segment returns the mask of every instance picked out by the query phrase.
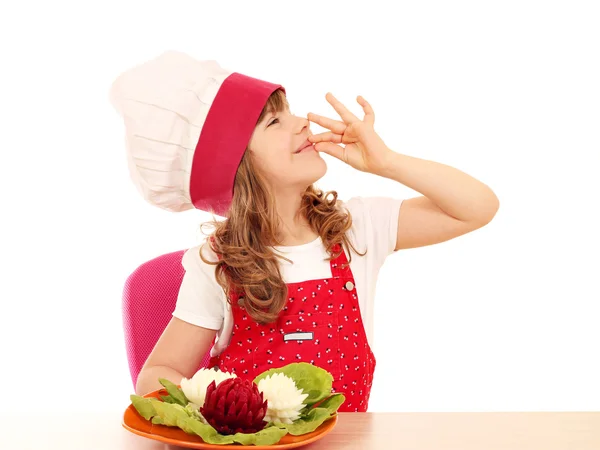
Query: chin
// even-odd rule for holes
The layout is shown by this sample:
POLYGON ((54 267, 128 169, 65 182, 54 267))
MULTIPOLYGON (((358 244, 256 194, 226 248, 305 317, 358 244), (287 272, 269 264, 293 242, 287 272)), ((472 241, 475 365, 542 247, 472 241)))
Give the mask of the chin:
POLYGON ((319 162, 315 164, 313 169, 311 175, 312 175, 310 181, 309 180, 309 185, 314 183, 321 179, 327 172, 328 167, 324 159, 323 158, 319 158, 319 162))
POLYGON ((303 186, 307 187, 315 183, 323 177, 327 171, 327 164, 321 157, 319 160, 306 165, 300 169, 296 167, 289 172, 285 172, 295 175, 284 178, 278 177, 279 182, 283 185, 303 186))

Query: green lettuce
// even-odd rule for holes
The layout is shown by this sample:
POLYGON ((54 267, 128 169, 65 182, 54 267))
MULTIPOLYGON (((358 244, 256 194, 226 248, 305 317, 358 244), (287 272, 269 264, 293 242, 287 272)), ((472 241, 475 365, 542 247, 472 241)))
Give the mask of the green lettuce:
POLYGON ((293 363, 281 368, 268 370, 255 378, 254 383, 258 384, 263 379, 272 374, 281 373, 294 380, 298 388, 308 395, 299 419, 290 424, 278 422, 269 422, 264 429, 257 433, 250 434, 238 433, 234 435, 221 435, 210 425, 205 422, 199 411, 192 407, 182 390, 173 383, 165 379, 159 379, 169 394, 158 399, 131 395, 131 402, 140 415, 154 424, 177 427, 189 434, 198 435, 208 444, 274 445, 287 433, 297 436, 313 432, 325 422, 333 418, 345 400, 345 396, 340 393, 332 394, 333 376, 325 370, 308 363, 293 363))
POLYGON ((332 418, 345 400, 345 396, 340 393, 332 394, 333 377, 330 373, 323 369, 308 363, 293 363, 278 369, 271 369, 256 377, 254 382, 258 384, 263 378, 278 373, 282 373, 295 381, 297 388, 302 389, 304 394, 308 394, 300 418, 290 424, 275 422, 275 426, 287 430, 289 434, 300 435, 313 432, 326 421, 332 418))
POLYGON ((304 400, 307 408, 325 399, 331 395, 333 381, 333 377, 330 373, 323 369, 308 363, 300 362, 302 363, 293 363, 278 369, 271 369, 263 373, 255 378, 254 382, 258 384, 260 380, 277 373, 282 373, 292 379, 293 379, 299 389, 302 389, 303 393, 309 396, 304 400))
POLYGON ((345 402, 345 395, 337 393, 326 399, 317 406, 311 408, 304 411, 300 418, 291 424, 284 424, 279 422, 275 422, 274 425, 287 430, 290 435, 300 435, 310 433, 314 431, 325 422, 335 416, 339 407, 345 402))
POLYGON ((319 408, 326 409, 332 415, 336 413, 339 408, 345 401, 345 396, 340 393, 332 394, 332 395, 317 405, 315 405, 315 408, 319 408))
POLYGON ((274 426, 268 427, 256 433, 251 434, 237 433, 233 435, 220 435, 212 426, 203 423, 195 417, 190 410, 176 403, 167 403, 155 398, 146 398, 135 395, 131 395, 131 400, 134 407, 146 420, 151 420, 153 423, 168 426, 177 427, 189 434, 194 434, 200 436, 205 443, 221 445, 238 443, 244 445, 272 445, 280 441, 283 436, 288 433, 285 429, 274 426))
POLYGON ((160 377, 159 381, 162 386, 166 389, 169 395, 165 396, 161 396, 161 398, 164 402, 178 404, 185 407, 189 402, 182 390, 178 386, 166 379, 160 377))
POLYGON ((279 428, 284 429, 291 435, 301 435, 313 432, 326 421, 334 417, 325 409, 319 408, 315 408, 310 410, 308 414, 295 421, 291 424, 286 424, 278 422, 274 422, 274 425, 279 428))

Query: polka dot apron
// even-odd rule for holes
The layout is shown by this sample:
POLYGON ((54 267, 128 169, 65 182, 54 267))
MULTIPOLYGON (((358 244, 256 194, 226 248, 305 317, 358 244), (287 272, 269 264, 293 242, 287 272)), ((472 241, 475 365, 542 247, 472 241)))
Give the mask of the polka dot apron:
MULTIPOLYGON (((243 378, 253 379, 259 374, 269 369, 281 367, 293 362, 307 362, 329 371, 334 378, 333 391, 343 393, 347 401, 340 407, 339 412, 367 412, 376 361, 368 343, 361 316, 354 278, 344 250, 338 257, 330 262, 332 278, 320 279, 288 284, 288 300, 276 323, 262 325, 255 323, 245 311, 243 297, 232 296, 233 330, 228 347, 219 355, 212 358, 209 367, 217 366, 223 371, 232 372, 243 378)), ((338 244, 333 251, 339 251, 342 247, 338 244)))

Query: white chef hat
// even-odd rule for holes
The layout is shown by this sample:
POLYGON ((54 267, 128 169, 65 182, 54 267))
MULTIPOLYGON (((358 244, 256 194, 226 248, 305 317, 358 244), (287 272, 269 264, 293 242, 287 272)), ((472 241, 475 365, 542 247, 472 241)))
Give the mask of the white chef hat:
POLYGON ((231 203, 235 175, 259 117, 270 95, 278 89, 285 90, 282 86, 226 70, 213 60, 199 61, 179 51, 167 51, 154 59, 131 68, 120 75, 113 83, 110 90, 110 101, 124 119, 127 156, 131 178, 143 197, 151 204, 170 211, 182 211, 194 208, 225 216, 231 203))

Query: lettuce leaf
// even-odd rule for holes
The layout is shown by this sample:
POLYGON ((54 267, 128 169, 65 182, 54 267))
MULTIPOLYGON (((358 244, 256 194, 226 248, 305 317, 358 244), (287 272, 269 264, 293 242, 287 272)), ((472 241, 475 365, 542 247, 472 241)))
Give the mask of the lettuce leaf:
MULTIPOLYGON (((335 393, 326 399, 315 406, 315 408, 323 408, 328 410, 332 415, 336 413, 339 408, 345 401, 345 396, 341 393, 335 393)), ((304 412, 309 412, 308 410, 304 412)))
POLYGON ((137 411, 144 419, 149 420, 154 416, 156 416, 157 413, 154 407, 154 405, 150 398, 146 398, 136 395, 131 395, 130 398, 134 407, 137 411))
POLYGON ((254 382, 258 384, 260 380, 276 373, 282 373, 294 380, 298 388, 302 390, 304 394, 308 394, 308 397, 304 401, 308 408, 330 396, 333 383, 333 377, 328 371, 308 363, 303 362, 299 363, 292 363, 278 369, 271 369, 263 373, 255 378, 254 382))
POLYGON ((276 373, 282 373, 294 380, 298 388, 309 396, 304 400, 306 405, 299 418, 290 425, 275 421, 274 426, 287 430, 290 435, 300 435, 312 432, 336 414, 338 409, 345 401, 345 396, 340 393, 332 394, 333 377, 330 373, 323 369, 308 363, 293 363, 278 369, 271 369, 261 374, 253 381, 257 384, 266 377, 276 373))
POLYGON ((159 381, 162 386, 166 389, 169 395, 163 398, 163 401, 166 401, 168 403, 176 403, 180 405, 185 407, 189 402, 182 390, 178 386, 166 379, 160 377, 159 381))
POLYGON ((152 420, 152 423, 168 426, 177 427, 189 434, 194 434, 200 436, 205 443, 222 445, 238 443, 245 445, 271 445, 279 442, 282 437, 287 434, 286 430, 276 426, 271 426, 264 429, 257 433, 249 434, 238 433, 234 435, 220 435, 212 426, 203 423, 194 416, 192 411, 176 403, 167 403, 155 398, 146 398, 135 395, 131 395, 132 406, 147 420, 152 420))
POLYGON ((275 422, 275 426, 287 430, 288 433, 292 435, 301 435, 315 431, 320 426, 326 421, 333 417, 326 408, 318 408, 318 407, 310 410, 308 414, 290 424, 284 424, 279 422, 275 422))
POLYGON ((312 432, 314 431, 325 422, 335 416, 339 407, 345 402, 345 397, 343 394, 337 393, 326 399, 317 406, 305 411, 298 420, 297 420, 292 424, 283 424, 276 421, 275 425, 281 428, 285 428, 291 435, 300 435, 312 432))
POLYGON ((166 379, 158 379, 169 393, 160 399, 143 397, 135 395, 130 396, 133 406, 144 419, 149 420, 154 424, 177 427, 188 433, 200 436, 205 443, 221 445, 233 444, 252 445, 272 445, 277 443, 288 433, 296 436, 306 434, 314 431, 325 422, 335 416, 339 407, 345 402, 345 396, 340 393, 332 394, 333 376, 325 370, 308 363, 293 363, 281 368, 268 370, 255 378, 254 383, 258 384, 263 379, 272 374, 281 373, 293 379, 299 389, 308 394, 300 418, 290 425, 279 422, 269 422, 265 428, 257 433, 249 434, 221 435, 203 419, 200 413, 190 406, 189 401, 179 387, 166 379))

